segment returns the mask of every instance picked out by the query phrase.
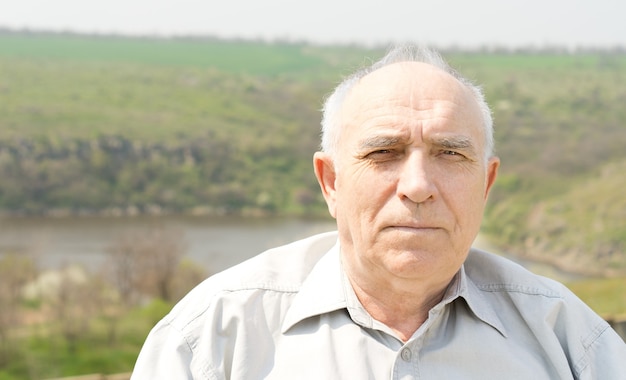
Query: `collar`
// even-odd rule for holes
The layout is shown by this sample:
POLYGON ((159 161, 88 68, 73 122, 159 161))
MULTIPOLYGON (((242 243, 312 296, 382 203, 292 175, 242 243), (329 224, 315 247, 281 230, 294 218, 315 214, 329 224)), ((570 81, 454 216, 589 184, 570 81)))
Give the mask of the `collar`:
MULTIPOLYGON (((299 292, 295 297, 284 319, 281 330, 283 334, 300 321, 310 317, 343 309, 347 309, 350 316, 355 323, 367 328, 375 328, 381 324, 373 319, 358 300, 341 265, 339 243, 337 242, 318 262, 304 281, 299 292)), ((494 328, 505 337, 507 336, 506 330, 493 305, 465 272, 465 265, 463 265, 454 277, 441 302, 434 308, 440 308, 460 298, 464 299, 472 313, 479 319, 494 328)))
POLYGON ((342 270, 340 262, 339 249, 338 241, 317 263, 306 278, 288 310, 282 325, 281 332, 284 333, 300 321, 310 317, 346 308, 346 301, 343 290, 342 279, 342 270))
POLYGON ((481 291, 466 273, 464 264, 460 269, 447 291, 441 303, 445 305, 453 301, 458 298, 463 298, 474 315, 483 322, 491 326, 506 338, 507 333, 503 323, 499 317, 495 309, 495 305, 487 299, 485 293, 481 291))

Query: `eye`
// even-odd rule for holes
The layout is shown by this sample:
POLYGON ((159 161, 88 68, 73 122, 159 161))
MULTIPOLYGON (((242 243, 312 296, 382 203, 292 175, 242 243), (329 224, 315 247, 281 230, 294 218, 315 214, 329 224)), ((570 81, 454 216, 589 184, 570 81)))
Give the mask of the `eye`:
POLYGON ((369 152, 363 157, 374 161, 384 161, 392 159, 397 153, 397 152, 391 149, 380 149, 369 152))
POLYGON ((388 149, 380 149, 382 150, 377 150, 373 152, 370 153, 370 155, 373 154, 388 154, 392 153, 392 151, 388 149))
POLYGON ((443 150, 439 152, 441 156, 448 159, 461 160, 466 158, 467 157, 463 154, 457 151, 453 150, 443 150))

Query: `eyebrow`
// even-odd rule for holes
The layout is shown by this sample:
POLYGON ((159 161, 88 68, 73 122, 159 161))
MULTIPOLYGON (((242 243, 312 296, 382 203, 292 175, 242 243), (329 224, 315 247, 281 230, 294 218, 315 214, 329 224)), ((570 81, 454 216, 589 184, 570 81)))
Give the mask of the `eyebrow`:
POLYGON ((362 150, 366 150, 375 148, 388 147, 397 145, 403 140, 399 137, 395 136, 372 136, 365 139, 359 143, 359 148, 362 150))
MULTIPOLYGON (((434 137, 431 142, 434 146, 444 149, 465 151, 471 153, 475 153, 476 149, 470 137, 464 136, 441 136, 439 137, 434 137)), ((403 139, 397 136, 386 136, 375 136, 369 137, 360 142, 359 147, 360 149, 364 150, 389 147, 397 145, 402 143, 403 139)))
POLYGON ((467 151, 473 153, 475 152, 475 148, 473 142, 469 137, 463 136, 447 136, 443 137, 435 137, 432 142, 432 144, 441 148, 453 150, 460 150, 467 151))

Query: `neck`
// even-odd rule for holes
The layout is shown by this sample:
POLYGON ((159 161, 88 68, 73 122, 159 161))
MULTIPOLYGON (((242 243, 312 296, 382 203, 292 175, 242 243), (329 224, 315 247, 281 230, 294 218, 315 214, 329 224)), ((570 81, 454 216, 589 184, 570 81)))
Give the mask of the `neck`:
POLYGON ((429 312, 433 307, 441 301, 448 286, 436 289, 414 289, 410 292, 401 292, 392 288, 378 287, 365 289, 357 283, 351 280, 351 284, 357 297, 367 312, 376 320, 384 324, 397 334, 400 339, 405 342, 409 340, 421 325, 427 320, 429 312))

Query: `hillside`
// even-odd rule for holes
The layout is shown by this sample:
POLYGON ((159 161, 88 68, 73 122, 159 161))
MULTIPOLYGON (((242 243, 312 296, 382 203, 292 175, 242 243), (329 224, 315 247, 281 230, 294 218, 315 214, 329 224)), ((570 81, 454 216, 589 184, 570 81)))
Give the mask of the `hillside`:
POLYGON ((346 61, 333 47, 319 50, 304 46, 284 46, 208 40, 170 41, 70 36, 33 36, 5 35, 0 37, 0 158, 0 209, 15 213, 107 213, 166 212, 278 212, 305 213, 321 202, 310 166, 311 155, 318 145, 319 108, 324 94, 337 81, 346 61))
POLYGON ((568 271, 597 276, 617 276, 624 273, 626 245, 626 198, 623 193, 626 186, 626 160, 604 164, 590 175, 582 176, 560 194, 551 195, 537 200, 531 203, 526 203, 515 196, 494 206, 489 216, 490 221, 489 228, 493 241, 520 256, 553 264, 568 271), (524 203, 528 207, 517 214, 510 209, 518 210, 524 203))
MULTIPOLYGON (((275 44, 207 39, 161 40, 79 36, 0 34, 0 210, 15 214, 126 214, 167 212, 272 214, 281 213, 314 215, 326 213, 311 167, 311 156, 318 146, 320 109, 323 96, 345 75, 367 60, 379 57, 382 51, 357 47, 275 44)), ((576 271, 626 276, 626 225, 623 189, 626 157, 626 56, 607 53, 443 53, 461 72, 482 84, 495 115, 497 151, 503 163, 485 220, 484 229, 498 245, 517 254, 541 258, 576 271)))
POLYGON ((626 228, 624 216, 626 209, 624 190, 626 153, 623 149, 626 139, 626 111, 622 105, 626 103, 626 57, 606 54, 582 55, 550 56, 494 57, 479 69, 475 68, 479 82, 485 83, 485 90, 494 110, 498 154, 502 159, 502 167, 487 212, 484 229, 501 248, 519 255, 551 263, 571 271, 593 275, 624 275, 626 271, 626 228))

